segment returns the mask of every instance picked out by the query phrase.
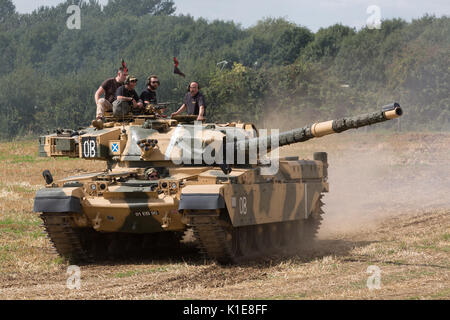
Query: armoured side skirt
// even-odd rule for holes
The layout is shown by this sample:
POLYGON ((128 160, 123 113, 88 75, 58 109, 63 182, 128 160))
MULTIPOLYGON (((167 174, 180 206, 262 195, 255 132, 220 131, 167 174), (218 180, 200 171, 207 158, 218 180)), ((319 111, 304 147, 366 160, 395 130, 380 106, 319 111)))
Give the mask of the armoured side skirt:
POLYGON ((80 199, 76 197, 66 195, 61 189, 44 189, 38 191, 35 198, 33 211, 36 212, 61 213, 75 212, 78 213, 82 211, 81 206, 80 199))
POLYGON ((180 199, 179 210, 213 210, 225 208, 225 202, 221 194, 182 194, 180 199))
POLYGON ((296 182, 275 184, 271 183, 255 184, 251 185, 235 184, 224 187, 224 196, 228 213, 234 227, 238 227, 252 225, 307 219, 310 215, 317 207, 321 193, 324 191, 324 182, 312 182, 302 183, 296 182))

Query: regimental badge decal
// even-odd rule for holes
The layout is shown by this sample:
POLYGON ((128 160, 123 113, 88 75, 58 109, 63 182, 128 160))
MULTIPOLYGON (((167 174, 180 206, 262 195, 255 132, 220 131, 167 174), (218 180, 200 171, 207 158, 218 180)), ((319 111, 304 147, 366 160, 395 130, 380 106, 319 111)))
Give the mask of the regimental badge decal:
POLYGON ((115 153, 119 152, 119 144, 117 143, 113 143, 111 147, 112 152, 115 153))
POLYGON ((110 141, 109 144, 109 151, 110 155, 111 155, 115 156, 120 155, 121 149, 120 141, 110 141))

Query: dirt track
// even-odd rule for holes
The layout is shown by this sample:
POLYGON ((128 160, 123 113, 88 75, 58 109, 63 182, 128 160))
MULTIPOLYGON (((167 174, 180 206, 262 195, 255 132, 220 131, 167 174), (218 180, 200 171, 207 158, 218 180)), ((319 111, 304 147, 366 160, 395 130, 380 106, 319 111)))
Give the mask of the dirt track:
MULTIPOLYGON (((355 135, 349 134, 287 148, 282 154, 311 157, 313 151, 327 150, 329 154, 331 191, 326 197, 325 219, 316 246, 296 257, 275 257, 259 263, 224 267, 209 261, 203 261, 192 249, 179 256, 168 255, 152 261, 130 261, 113 264, 81 266, 81 290, 69 290, 66 286, 68 264, 55 256, 47 239, 39 234, 38 219, 31 212, 33 193, 40 183, 39 172, 48 167, 57 175, 65 176, 76 170, 92 169, 92 165, 73 160, 45 162, 2 160, 2 183, 0 193, 0 299, 421 299, 450 299, 450 291, 450 157, 448 153, 450 138, 449 134, 355 135), (380 289, 368 290, 368 266, 377 266, 381 272, 380 289)), ((22 148, 14 148, 15 144, 4 144, 0 147, 17 152, 17 157, 26 157, 22 148)))
POLYGON ((450 288, 448 234, 444 227, 450 225, 450 211, 440 210, 433 212, 423 212, 416 215, 388 219, 371 232, 345 235, 319 240, 316 247, 307 252, 305 256, 286 259, 279 258, 269 261, 239 266, 224 267, 210 262, 204 262, 187 254, 177 259, 166 259, 109 265, 81 266, 81 290, 70 290, 66 288, 66 265, 62 265, 49 273, 30 273, 16 277, 3 275, 0 298, 5 299, 211 299, 382 299, 450 298, 450 288), (367 268, 370 264, 381 268, 381 289, 370 291, 367 287, 367 268))

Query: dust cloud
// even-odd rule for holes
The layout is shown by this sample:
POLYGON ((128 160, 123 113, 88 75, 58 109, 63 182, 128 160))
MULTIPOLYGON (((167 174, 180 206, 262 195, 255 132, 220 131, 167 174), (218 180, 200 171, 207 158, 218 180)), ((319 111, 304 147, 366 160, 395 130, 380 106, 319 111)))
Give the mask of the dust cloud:
POLYGON ((329 152, 329 174, 330 192, 325 195, 325 215, 319 234, 319 238, 325 238, 336 232, 346 232, 361 231, 374 228, 381 221, 387 217, 426 210, 442 208, 450 208, 450 134, 431 134, 409 133, 382 135, 362 135, 351 134, 349 141, 337 141, 338 150, 332 148, 329 152))
MULTIPOLYGON (((389 217, 402 214, 417 213, 427 210, 450 208, 450 132, 435 133, 415 132, 394 132, 402 129, 398 120, 394 120, 395 122, 366 127, 320 138, 280 148, 280 156, 300 156, 300 159, 312 159, 314 152, 323 151, 328 152, 330 192, 324 195, 324 218, 318 236, 323 239, 336 233, 355 232, 376 228, 379 223, 389 217)), ((267 128, 279 128, 280 133, 295 127, 302 127, 321 119, 314 119, 314 114, 286 117, 274 112, 269 112, 260 125, 267 128)))
MULTIPOLYGON (((392 216, 411 213, 419 213, 425 210, 450 208, 450 134, 446 132, 437 133, 415 132, 393 132, 404 129, 406 117, 402 117, 402 126, 398 120, 387 125, 382 124, 349 131, 285 147, 280 149, 280 156, 299 156, 304 159, 312 159, 314 152, 323 151, 328 152, 330 192, 324 195, 324 218, 318 236, 324 239, 336 233, 359 232, 376 228, 378 223, 392 216)), ((317 110, 315 112, 287 117, 273 111, 268 113, 260 124, 267 128, 279 128, 281 132, 297 127, 302 127, 319 120, 317 110)))
MULTIPOLYGON (((395 122, 362 128, 280 148, 280 156, 299 156, 304 159, 312 159, 314 152, 323 151, 328 152, 330 192, 323 197, 325 215, 318 236, 324 239, 336 233, 360 231, 376 228, 378 223, 391 216, 409 213, 415 213, 431 209, 450 208, 450 133, 393 132, 401 129, 400 122, 394 119, 395 122)), ((279 128, 280 132, 307 125, 323 119, 315 119, 317 112, 310 114, 302 114, 301 118, 295 115, 289 117, 273 111, 266 114, 260 124, 264 128, 279 128)))

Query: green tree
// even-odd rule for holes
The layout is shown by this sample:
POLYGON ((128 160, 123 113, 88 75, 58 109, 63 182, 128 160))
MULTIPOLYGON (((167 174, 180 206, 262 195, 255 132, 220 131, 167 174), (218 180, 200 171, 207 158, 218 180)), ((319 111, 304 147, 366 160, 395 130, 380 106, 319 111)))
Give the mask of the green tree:
POLYGON ((2 12, 9 12, 0 26, 0 62, 3 67, 0 82, 0 138, 8 138, 31 132, 35 134, 60 127, 73 128, 88 125, 95 115, 94 93, 102 81, 115 75, 123 57, 126 61, 130 72, 139 78, 137 91, 144 90, 146 77, 157 73, 162 83, 157 95, 160 101, 173 101, 181 104, 189 81, 198 80, 207 99, 209 120, 223 122, 239 120, 253 122, 259 125, 287 129, 317 121, 370 111, 391 101, 396 101, 405 106, 405 116, 402 120, 402 127, 408 129, 423 129, 450 130, 449 86, 450 18, 427 16, 408 22, 398 19, 384 20, 380 30, 355 29, 337 24, 314 33, 284 19, 264 19, 251 28, 244 28, 232 22, 211 21, 186 15, 173 16, 174 1, 110 1, 103 12, 97 0, 68 0, 53 7, 41 7, 29 14, 16 13, 11 1, 0 0, 2 12), (67 7, 72 4, 82 5, 82 30, 70 30, 66 27, 67 7), (178 57, 181 69, 186 75, 186 79, 173 74, 173 56, 178 57))
POLYGON ((331 62, 330 59, 334 59, 338 53, 341 47, 343 39, 347 37, 355 34, 354 29, 340 24, 336 24, 327 28, 321 28, 314 36, 314 41, 311 42, 305 50, 304 56, 307 60, 316 61, 323 60, 327 62, 331 62))
POLYGON ((11 0, 0 0, 0 23, 1 23, 6 20, 7 17, 12 15, 15 14, 16 10, 15 6, 11 0))
POLYGON ((271 62, 274 64, 287 65, 293 63, 301 53, 303 48, 304 48, 315 38, 311 31, 306 28, 300 27, 294 27, 283 32, 280 37, 276 40, 273 48, 271 54, 271 62))
POLYGON ((172 0, 135 0, 131 1, 127 0, 110 0, 104 9, 106 14, 110 15, 121 14, 127 14, 137 16, 139 17, 147 14, 152 15, 170 15, 174 13, 176 9, 172 0))
POLYGON ((207 96, 207 103, 211 106, 208 110, 208 115, 212 121, 224 122, 235 121, 261 121, 260 116, 263 116, 263 106, 260 102, 264 97, 265 92, 267 88, 267 81, 266 74, 262 73, 238 63, 235 62, 231 70, 217 70, 215 74, 211 79, 207 87, 204 92, 207 96))

